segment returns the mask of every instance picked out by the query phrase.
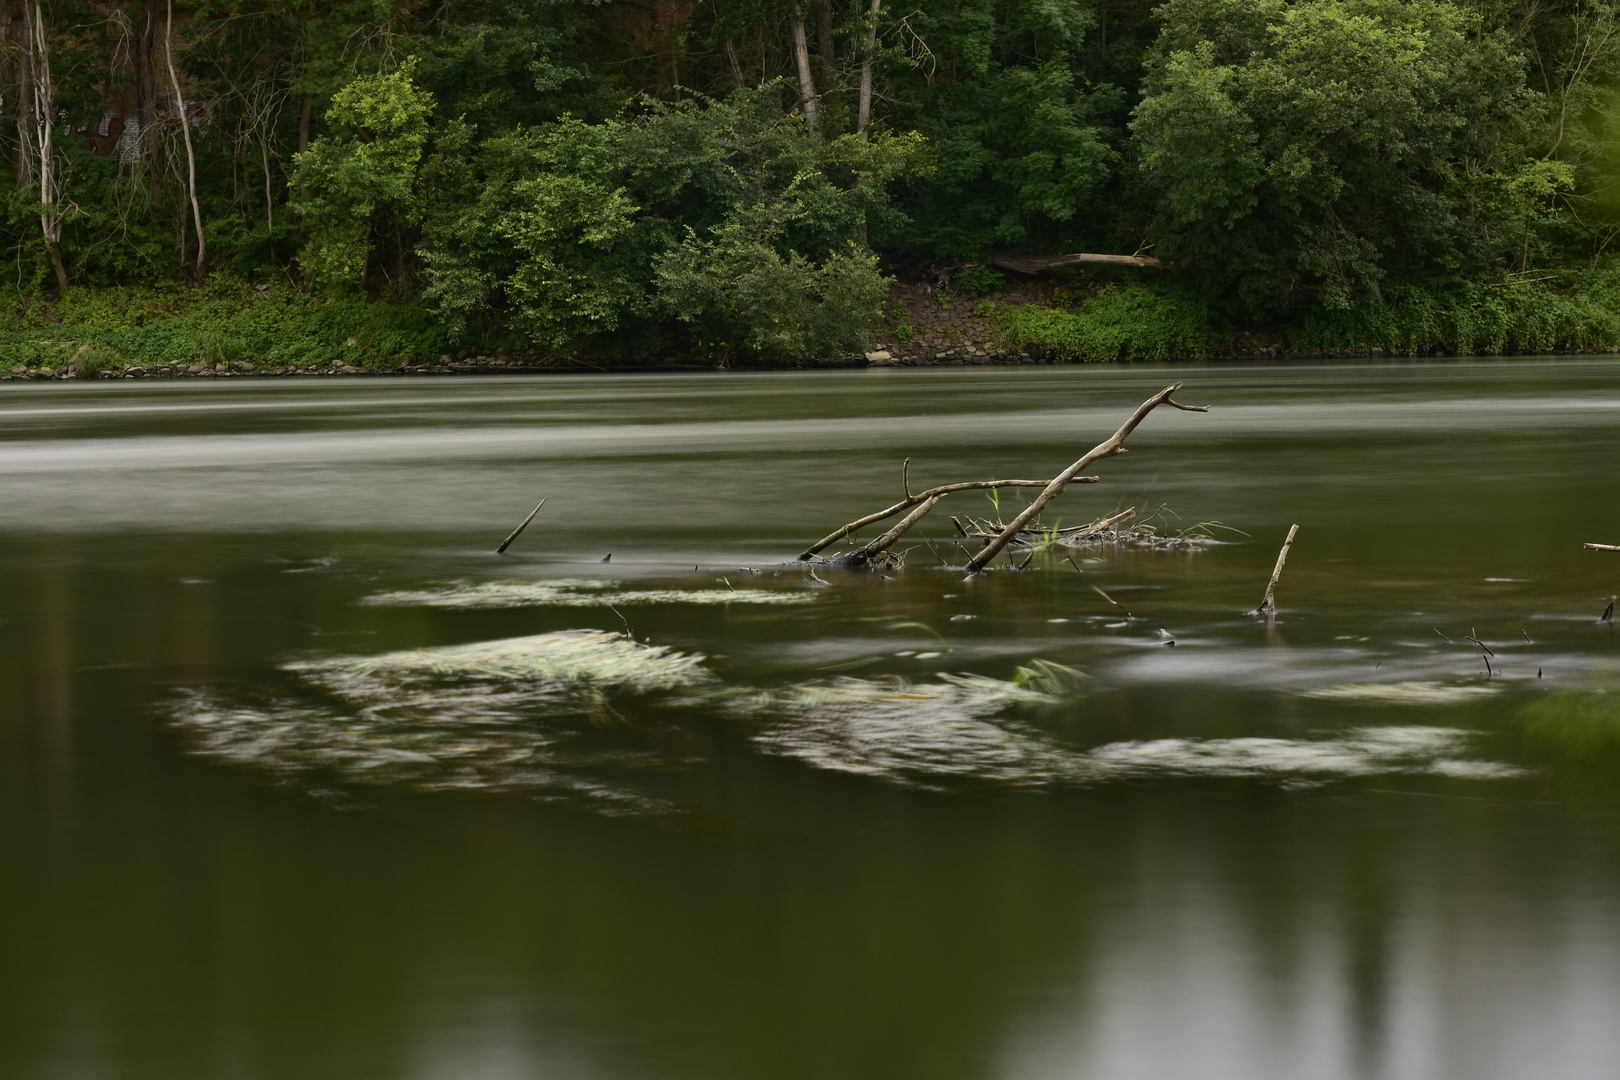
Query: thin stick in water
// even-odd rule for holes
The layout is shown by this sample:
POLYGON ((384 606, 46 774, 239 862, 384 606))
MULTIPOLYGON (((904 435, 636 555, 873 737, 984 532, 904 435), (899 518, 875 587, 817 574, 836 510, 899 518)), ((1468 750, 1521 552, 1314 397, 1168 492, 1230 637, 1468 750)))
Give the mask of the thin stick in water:
POLYGON ((1299 526, 1295 523, 1290 529, 1280 551, 1262 602, 1253 613, 1258 614, 1274 615, 1276 611, 1274 593, 1287 559, 1292 544, 1296 536, 1299 526))
POLYGON ((1611 545, 1595 543, 1584 543, 1583 548, 1588 550, 1607 551, 1613 551, 1620 552, 1620 545, 1611 545))
POLYGON ((1092 589, 1100 596, 1112 605, 1118 608, 1129 618, 1134 619, 1134 616, 1125 608, 1097 586, 1091 585, 1092 589))
POLYGON ((503 554, 507 549, 527 527, 537 515, 548 497, 542 499, 536 507, 523 521, 500 545, 496 550, 496 554, 503 554))

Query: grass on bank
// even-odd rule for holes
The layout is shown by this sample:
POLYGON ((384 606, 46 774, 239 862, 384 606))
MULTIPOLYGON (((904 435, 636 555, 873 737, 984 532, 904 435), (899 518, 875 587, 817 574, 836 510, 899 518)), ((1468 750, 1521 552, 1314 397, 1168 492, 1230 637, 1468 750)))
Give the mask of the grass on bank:
MULTIPOLYGON (((1561 285, 1557 275, 1514 275, 1490 284, 1463 284, 1443 294, 1416 289, 1387 292, 1383 297, 1338 311, 1310 303, 1264 334, 1280 352, 1298 354, 1368 353, 1377 349, 1388 355, 1541 353, 1620 348, 1620 270, 1608 266, 1561 285)), ((1077 361, 1138 361, 1211 358, 1234 353, 1235 329, 1207 306, 1170 285, 1129 283, 1108 285, 1092 296, 1072 298, 1059 293, 1059 303, 1000 307, 997 312, 1008 344, 1052 357, 1077 361)))
POLYGON ((83 374, 137 364, 214 365, 239 361, 261 366, 308 367, 343 363, 353 367, 380 368, 433 360, 451 347, 427 309, 348 296, 326 297, 304 293, 282 282, 259 286, 217 279, 200 288, 77 288, 54 300, 0 293, 0 369, 73 366, 83 374))
MULTIPOLYGON (((73 367, 82 375, 134 365, 221 365, 239 362, 273 369, 333 366, 381 369, 432 361, 454 348, 429 311, 419 305, 382 302, 355 295, 315 296, 283 283, 260 285, 217 279, 203 287, 72 289, 55 301, 0 292, 0 370, 73 367)), ((1563 283, 1554 275, 1510 276, 1497 283, 1459 286, 1445 294, 1408 289, 1340 311, 1311 305, 1256 336, 1284 354, 1383 353, 1390 355, 1539 353, 1620 348, 1620 267, 1606 266, 1563 283)), ((990 303, 1008 345, 1056 359, 1087 362, 1204 359, 1233 354, 1238 335, 1231 323, 1188 294, 1163 283, 1108 284, 1091 296, 1056 291, 1050 301, 1016 305, 990 303)))

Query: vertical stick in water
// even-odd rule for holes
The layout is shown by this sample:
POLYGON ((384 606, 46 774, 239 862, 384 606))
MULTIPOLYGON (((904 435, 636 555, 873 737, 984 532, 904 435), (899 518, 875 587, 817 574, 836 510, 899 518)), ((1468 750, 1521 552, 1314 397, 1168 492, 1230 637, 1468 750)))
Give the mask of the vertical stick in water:
POLYGON ((1300 526, 1292 525, 1279 553, 1276 564, 1265 592, 1264 599, 1254 613, 1270 615, 1275 614, 1275 604, 1274 595, 1277 584, 1286 562, 1290 549, 1300 526))
POLYGON ((496 550, 496 554, 504 554, 508 547, 513 543, 540 511, 547 497, 542 499, 536 507, 523 521, 500 545, 496 550))

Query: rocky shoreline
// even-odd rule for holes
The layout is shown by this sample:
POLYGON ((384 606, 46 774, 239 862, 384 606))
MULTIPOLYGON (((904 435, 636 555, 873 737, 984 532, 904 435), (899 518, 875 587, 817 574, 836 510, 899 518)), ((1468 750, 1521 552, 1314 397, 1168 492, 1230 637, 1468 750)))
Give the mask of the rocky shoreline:
MULTIPOLYGON (((611 363, 572 362, 543 357, 482 355, 422 364, 403 363, 391 368, 365 367, 342 364, 308 367, 257 365, 241 361, 214 365, 136 364, 119 369, 85 370, 68 363, 55 367, 0 369, 0 381, 167 379, 182 378, 482 375, 552 373, 623 373, 669 371, 713 371, 717 367, 668 358, 643 362, 611 363)), ((896 355, 881 347, 865 354, 804 365, 810 369, 840 369, 895 366, 925 366, 1056 363, 1018 351, 993 354, 968 350, 932 355, 896 355)))
MULTIPOLYGON (((466 375, 690 372, 724 370, 824 370, 869 368, 1055 365, 1081 362, 1007 350, 966 349, 931 351, 892 346, 837 360, 814 362, 796 367, 729 369, 670 360, 623 363, 588 363, 524 357, 479 357, 428 364, 403 364, 390 368, 353 366, 344 364, 304 367, 255 365, 240 361, 213 366, 156 364, 134 365, 121 369, 82 371, 72 366, 0 369, 0 381, 84 381, 195 378, 249 378, 367 376, 441 376, 466 375)), ((1381 349, 1354 352, 1297 354, 1274 350, 1260 350, 1217 358, 1224 361, 1267 362, 1334 359, 1376 359, 1387 355, 1381 349)), ((1587 349, 1547 355, 1607 355, 1617 351, 1587 349)))

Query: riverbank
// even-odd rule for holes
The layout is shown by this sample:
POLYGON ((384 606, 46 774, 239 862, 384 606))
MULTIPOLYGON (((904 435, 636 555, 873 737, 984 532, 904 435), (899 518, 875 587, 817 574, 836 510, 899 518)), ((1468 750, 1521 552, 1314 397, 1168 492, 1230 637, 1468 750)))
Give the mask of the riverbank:
MULTIPOLYGON (((1561 291, 1535 282, 1512 289, 1460 288, 1455 296, 1409 295, 1372 306, 1341 311, 1306 309, 1287 323, 1237 325, 1217 319, 1209 307, 1168 286, 1069 271, 1034 279, 1002 280, 977 292, 948 277, 896 282, 870 329, 872 344, 866 352, 781 365, 733 363, 737 366, 822 368, 1228 359, 1267 360, 1448 355, 1547 355, 1620 351, 1620 293, 1604 277, 1561 291)), ((520 372, 710 370, 722 365, 674 345, 635 357, 567 356, 498 344, 477 349, 453 343, 429 310, 420 304, 305 293, 287 282, 255 283, 217 279, 198 289, 72 289, 63 298, 0 298, 0 380, 489 374, 520 372)))

